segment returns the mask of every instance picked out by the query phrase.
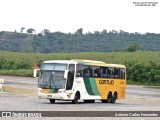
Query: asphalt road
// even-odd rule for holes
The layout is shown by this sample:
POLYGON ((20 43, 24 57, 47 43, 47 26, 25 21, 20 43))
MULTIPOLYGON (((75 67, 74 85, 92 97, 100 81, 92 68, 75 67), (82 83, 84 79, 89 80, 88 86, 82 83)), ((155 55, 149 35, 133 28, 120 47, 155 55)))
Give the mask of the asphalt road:
MULTIPOLYGON (((0 92, 0 111, 160 111, 160 89, 154 88, 148 88, 144 86, 131 85, 127 85, 126 98, 127 99, 121 100, 117 100, 115 104, 102 103, 99 101, 94 102, 96 103, 83 103, 85 102, 81 101, 80 100, 78 104, 71 104, 71 102, 62 101, 58 101, 57 100, 55 104, 50 104, 48 100, 46 99, 38 99, 37 95, 35 94, 27 94, 8 92, 0 92)), ((29 89, 34 91, 36 94, 37 88, 37 78, 25 77, 4 76, 0 76, 1 79, 2 77, 5 81, 5 85, 4 83, 3 86, 8 87, 25 89, 29 89)))

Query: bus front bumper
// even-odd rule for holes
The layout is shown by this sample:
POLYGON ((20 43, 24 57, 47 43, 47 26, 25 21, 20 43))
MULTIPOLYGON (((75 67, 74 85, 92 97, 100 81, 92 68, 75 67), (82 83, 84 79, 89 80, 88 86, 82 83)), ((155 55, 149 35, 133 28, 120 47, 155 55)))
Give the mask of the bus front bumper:
POLYGON ((65 92, 60 92, 60 91, 56 93, 45 93, 40 90, 38 90, 38 97, 41 99, 49 99, 62 100, 73 100, 74 98, 74 94, 73 96, 72 92, 69 91, 65 92))
MULTIPOLYGON (((38 97, 41 99, 52 99, 59 100, 57 99, 62 100, 69 100, 69 97, 68 99, 67 94, 63 93, 47 93, 49 94, 38 92, 38 97)), ((70 100, 71 100, 71 99, 70 98, 70 100)))

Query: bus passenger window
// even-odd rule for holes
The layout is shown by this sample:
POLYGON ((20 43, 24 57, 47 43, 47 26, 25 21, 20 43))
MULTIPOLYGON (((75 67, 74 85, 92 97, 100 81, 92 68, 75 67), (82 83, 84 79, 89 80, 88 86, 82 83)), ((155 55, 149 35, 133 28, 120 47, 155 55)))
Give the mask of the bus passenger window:
POLYGON ((76 71, 76 77, 83 77, 83 65, 79 64, 77 64, 76 71))
POLYGON ((101 77, 103 78, 107 78, 107 68, 105 67, 101 67, 101 77))
POLYGON ((114 68, 114 78, 119 78, 119 68, 114 68))
POLYGON ((108 68, 107 74, 108 72, 107 78, 113 78, 113 68, 108 68))
POLYGON ((89 73, 89 77, 93 77, 93 71, 91 66, 89 66, 88 69, 89 73))
POLYGON ((83 69, 84 77, 89 77, 89 73, 88 73, 87 69, 83 69))
POLYGON ((120 77, 121 79, 125 79, 125 70, 126 69, 122 68, 120 70, 120 77))
POLYGON ((89 66, 85 65, 83 71, 84 77, 90 77, 90 75, 89 66))
POLYGON ((98 67, 94 66, 93 69, 93 76, 94 74, 93 78, 94 77, 100 78, 101 76, 101 72, 100 67, 98 67))

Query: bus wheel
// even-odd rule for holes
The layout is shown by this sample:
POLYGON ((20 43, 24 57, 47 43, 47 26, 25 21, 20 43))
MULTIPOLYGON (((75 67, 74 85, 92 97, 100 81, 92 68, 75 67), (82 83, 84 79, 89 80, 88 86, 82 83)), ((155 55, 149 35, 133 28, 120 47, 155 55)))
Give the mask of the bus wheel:
POLYGON ((113 93, 109 92, 106 102, 109 103, 111 103, 112 99, 112 94, 113 93))
POLYGON ((114 95, 112 97, 111 103, 115 103, 117 98, 117 93, 114 93, 114 95))
POLYGON ((96 101, 94 100, 84 100, 84 103, 94 103, 96 101))
POLYGON ((102 103, 107 103, 107 100, 102 100, 101 99, 102 103))
POLYGON ((73 104, 77 104, 78 103, 79 95, 80 94, 76 93, 74 99, 73 101, 72 99, 72 102, 73 104))
POLYGON ((50 103, 55 103, 55 99, 49 99, 50 103))

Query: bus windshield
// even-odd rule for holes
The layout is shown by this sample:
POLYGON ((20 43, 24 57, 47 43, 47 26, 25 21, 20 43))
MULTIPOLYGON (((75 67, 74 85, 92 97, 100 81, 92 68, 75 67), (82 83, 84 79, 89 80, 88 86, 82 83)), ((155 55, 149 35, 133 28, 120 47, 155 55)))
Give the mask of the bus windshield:
POLYGON ((52 71, 48 70, 50 71, 46 70, 41 70, 40 73, 39 81, 38 83, 39 87, 44 88, 63 89, 65 88, 65 82, 64 75, 64 71, 52 71))
POLYGON ((64 72, 67 68, 67 64, 53 63, 43 63, 41 67, 39 79, 38 86, 42 88, 51 88, 64 89, 65 87, 65 82, 66 82, 64 78, 64 72))

